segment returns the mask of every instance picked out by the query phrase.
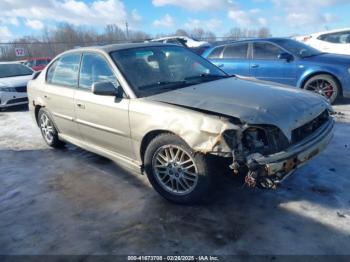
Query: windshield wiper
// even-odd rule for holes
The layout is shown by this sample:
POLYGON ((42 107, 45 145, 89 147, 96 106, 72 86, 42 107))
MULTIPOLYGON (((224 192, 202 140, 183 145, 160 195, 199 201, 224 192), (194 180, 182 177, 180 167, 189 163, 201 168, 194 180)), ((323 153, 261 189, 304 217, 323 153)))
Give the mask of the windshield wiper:
POLYGON ((150 89, 154 88, 167 89, 174 89, 182 87, 186 85, 186 81, 160 81, 158 82, 142 86, 139 87, 140 90, 150 89))
POLYGON ((226 75, 222 75, 206 74, 201 74, 199 75, 187 77, 186 76, 185 80, 189 80, 204 79, 216 79, 227 78, 231 76, 226 75))

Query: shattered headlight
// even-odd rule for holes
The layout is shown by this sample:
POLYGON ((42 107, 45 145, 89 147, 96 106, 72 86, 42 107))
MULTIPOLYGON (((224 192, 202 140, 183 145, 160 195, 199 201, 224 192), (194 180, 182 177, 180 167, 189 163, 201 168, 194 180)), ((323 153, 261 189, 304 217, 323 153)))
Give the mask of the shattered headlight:
POLYGON ((244 132, 243 139, 243 143, 246 149, 250 152, 255 153, 257 152, 262 153, 267 145, 268 147, 268 142, 266 132, 263 128, 257 127, 248 127, 244 132))
POLYGON ((247 128, 243 133, 242 141, 243 145, 248 152, 252 153, 271 154, 276 153, 285 149, 290 145, 288 140, 278 127, 273 126, 269 125, 262 125, 260 126, 252 126, 247 128))

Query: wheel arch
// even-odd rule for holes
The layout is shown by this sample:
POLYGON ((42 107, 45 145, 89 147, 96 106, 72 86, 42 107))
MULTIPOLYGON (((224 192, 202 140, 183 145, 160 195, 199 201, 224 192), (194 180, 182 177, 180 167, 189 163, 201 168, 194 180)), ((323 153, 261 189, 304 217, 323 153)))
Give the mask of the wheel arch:
POLYGON ((304 76, 300 82, 299 87, 299 88, 303 89, 304 86, 307 81, 313 77, 319 75, 328 75, 334 78, 337 83, 338 83, 340 90, 340 95, 343 96, 343 90, 341 82, 336 75, 327 71, 315 71, 317 72, 313 72, 304 76))
POLYGON ((157 129, 159 130, 154 130, 150 131, 146 134, 144 136, 141 141, 140 152, 140 157, 143 165, 144 161, 144 157, 147 147, 152 140, 156 137, 162 134, 171 134, 176 135, 175 133, 168 130, 167 130, 157 129))
POLYGON ((36 105, 34 109, 34 113, 37 125, 39 126, 39 121, 38 117, 40 109, 44 106, 40 105, 36 105))

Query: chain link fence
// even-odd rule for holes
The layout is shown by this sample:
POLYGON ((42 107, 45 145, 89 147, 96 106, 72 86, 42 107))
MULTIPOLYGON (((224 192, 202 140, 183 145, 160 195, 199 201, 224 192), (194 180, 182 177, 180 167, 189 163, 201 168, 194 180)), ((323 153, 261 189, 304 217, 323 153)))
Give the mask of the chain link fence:
MULTIPOLYGON (((76 48, 80 47, 95 46, 99 46, 111 44, 125 43, 132 42, 132 43, 139 42, 143 42, 146 40, 142 39, 143 40, 138 40, 130 41, 124 40, 105 42, 99 42, 95 41, 89 42, 38 42, 40 41, 32 42, 22 42, 4 43, 0 43, 0 61, 19 61, 28 59, 32 58, 43 57, 54 57, 59 54, 65 51, 76 48)), ((206 41, 212 44, 216 44, 239 40, 245 38, 229 37, 216 37, 215 41, 212 39, 208 39, 202 38, 201 41, 206 41)))

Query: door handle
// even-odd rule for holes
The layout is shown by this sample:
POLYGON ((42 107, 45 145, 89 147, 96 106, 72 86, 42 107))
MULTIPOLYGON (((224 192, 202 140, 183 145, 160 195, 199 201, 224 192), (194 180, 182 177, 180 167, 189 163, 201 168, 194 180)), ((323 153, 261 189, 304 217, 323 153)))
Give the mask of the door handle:
POLYGON ((78 107, 82 109, 85 109, 85 105, 81 103, 78 103, 76 104, 77 106, 78 107))
POLYGON ((259 68, 259 64, 254 64, 250 66, 252 67, 250 68, 259 68))
POLYGON ((216 66, 220 68, 224 67, 224 64, 220 64, 218 65, 216 66))

